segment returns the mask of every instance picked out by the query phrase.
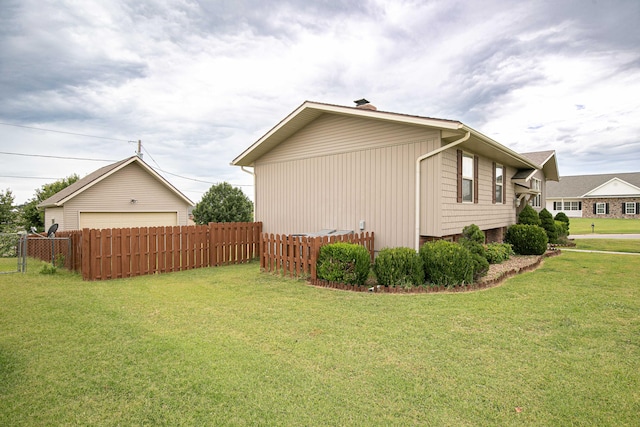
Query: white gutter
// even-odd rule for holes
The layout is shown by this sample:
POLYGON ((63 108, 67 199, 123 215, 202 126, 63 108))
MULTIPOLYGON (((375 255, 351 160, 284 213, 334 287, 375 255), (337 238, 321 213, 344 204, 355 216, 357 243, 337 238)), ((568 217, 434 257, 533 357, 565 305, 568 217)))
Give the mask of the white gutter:
POLYGON ((449 144, 432 151, 421 156, 416 159, 416 178, 415 211, 415 250, 419 252, 420 234, 420 226, 421 188, 420 184, 421 180, 421 170, 420 166, 422 161, 433 156, 460 144, 466 141, 470 138, 470 131, 467 131, 465 136, 449 144))

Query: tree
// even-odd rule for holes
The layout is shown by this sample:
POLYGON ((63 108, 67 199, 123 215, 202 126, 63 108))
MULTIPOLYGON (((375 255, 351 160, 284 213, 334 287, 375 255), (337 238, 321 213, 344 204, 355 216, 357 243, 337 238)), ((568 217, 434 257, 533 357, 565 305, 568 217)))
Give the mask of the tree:
POLYGON ((232 187, 229 183, 224 182, 212 186, 204 195, 201 201, 197 203, 193 211, 194 221, 198 224, 206 224, 210 222, 249 222, 253 220, 253 202, 238 188, 232 187))
POLYGON ((8 189, 4 192, 0 191, 0 232, 5 232, 12 231, 15 226, 15 213, 13 209, 14 197, 10 189, 8 189))
POLYGON ((44 211, 38 209, 38 204, 62 190, 80 179, 76 173, 65 178, 56 181, 52 183, 46 184, 35 190, 35 197, 31 199, 23 206, 21 214, 21 225, 28 230, 34 227, 40 231, 44 231, 44 211))

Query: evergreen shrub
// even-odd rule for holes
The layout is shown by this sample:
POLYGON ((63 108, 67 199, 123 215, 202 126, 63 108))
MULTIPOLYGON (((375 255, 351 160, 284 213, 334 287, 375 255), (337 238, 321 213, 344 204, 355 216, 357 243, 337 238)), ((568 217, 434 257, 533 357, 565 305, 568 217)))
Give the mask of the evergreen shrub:
POLYGON ((421 259, 414 249, 403 247, 397 247, 395 248, 385 248, 380 251, 376 258, 373 269, 379 285, 393 287, 404 287, 419 286, 423 284, 424 280, 424 273, 421 259))
POLYGON ((459 243, 464 247, 471 252, 473 260, 473 276, 475 280, 485 275, 488 271, 489 267, 489 263, 486 257, 486 253, 484 245, 485 239, 485 235, 476 224, 471 224, 463 228, 462 237, 459 243))
POLYGON ((420 255, 424 268, 425 281, 435 286, 442 286, 451 287, 459 285, 467 285, 473 282, 474 269, 473 256, 470 251, 461 245, 443 240, 425 243, 420 249, 420 255))
POLYGON ((491 243, 486 246, 485 250, 486 256, 487 261, 491 264, 499 264, 506 260, 510 259, 510 256, 514 253, 511 245, 507 243, 491 243))
POLYGON ((371 265, 369 252, 365 247, 356 244, 339 242, 322 246, 318 255, 317 268, 317 274, 320 279, 329 281, 349 284, 364 285, 368 277, 371 265))
POLYGON ((541 222, 538 214, 528 203, 519 214, 518 217, 518 224, 523 224, 540 226, 541 222))
POLYGON ((557 243, 558 235, 556 227, 555 222, 551 213, 545 208, 540 211, 539 216, 541 223, 542 228, 544 228, 548 238, 549 243, 557 243))
POLYGON ((534 225, 522 224, 517 224, 509 227, 506 234, 505 239, 506 242, 512 245, 514 252, 521 255, 540 255, 544 254, 547 248, 548 239, 545 230, 542 228, 534 225))
POLYGON ((554 220, 559 221, 561 221, 566 224, 566 236, 568 236, 569 235, 570 221, 567 215, 563 212, 558 212, 554 218, 554 220))

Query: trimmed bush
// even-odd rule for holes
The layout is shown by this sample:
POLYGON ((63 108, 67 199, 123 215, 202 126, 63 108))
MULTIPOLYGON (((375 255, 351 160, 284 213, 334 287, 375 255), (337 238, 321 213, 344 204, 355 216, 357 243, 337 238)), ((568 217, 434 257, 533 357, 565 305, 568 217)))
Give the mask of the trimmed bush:
POLYGON ((566 236, 568 236, 569 235, 570 221, 567 215, 563 212, 558 212, 554 218, 554 220, 559 221, 560 221, 566 224, 566 236))
POLYGON ((467 285, 473 283, 474 267, 474 263, 473 256, 470 251, 461 245, 443 240, 425 243, 420 249, 420 255, 424 268, 424 273, 426 281, 435 286, 442 286, 451 287, 459 285, 467 285))
POLYGON ((421 260, 417 252, 411 248, 401 247, 394 248, 385 248, 380 251, 376 258, 373 269, 379 285, 394 287, 404 287, 419 286, 423 284, 424 280, 424 274, 421 260))
POLYGON ((547 248, 548 239, 545 230, 542 228, 534 225, 522 224, 517 224, 509 227, 506 234, 505 241, 511 244, 515 253, 522 255, 539 255, 544 254, 547 248))
POLYGON ((371 265, 369 251, 364 247, 356 244, 340 242, 326 245, 321 247, 317 263, 317 274, 319 279, 335 282, 350 284, 364 285, 368 277, 371 265))
POLYGON ((486 254, 484 246, 485 239, 485 235, 476 224, 471 224, 463 228, 462 235, 459 243, 464 247, 471 252, 473 260, 473 278, 475 280, 487 274, 489 267, 489 263, 486 258, 486 254))
POLYGON ((523 209, 518 216, 518 224, 523 224, 540 226, 541 222, 538 214, 531 206, 527 204, 523 209))
POLYGON ((539 216, 541 223, 542 228, 544 228, 548 238, 548 243, 557 243, 558 234, 556 228, 555 222, 551 213, 545 208, 540 211, 539 216))
POLYGON ((558 239, 567 237, 569 233, 567 224, 565 222, 557 220, 554 220, 554 224, 555 226, 558 239))
POLYGON ((485 246, 485 252, 487 261, 491 264, 499 264, 506 260, 510 259, 510 257, 513 253, 512 245, 505 243, 491 243, 485 246))

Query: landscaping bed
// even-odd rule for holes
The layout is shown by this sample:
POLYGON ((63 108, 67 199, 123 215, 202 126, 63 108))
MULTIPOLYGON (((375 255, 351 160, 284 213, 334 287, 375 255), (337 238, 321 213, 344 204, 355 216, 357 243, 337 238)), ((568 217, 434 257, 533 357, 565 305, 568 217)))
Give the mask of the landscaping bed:
POLYGON ((545 258, 560 255, 560 250, 550 250, 542 255, 519 255, 513 256, 499 264, 490 264, 488 273, 477 282, 467 286, 460 286, 449 288, 439 286, 395 287, 378 286, 374 279, 370 281, 364 286, 360 286, 321 280, 309 280, 309 283, 314 286, 358 292, 399 293, 423 293, 446 292, 461 292, 489 288, 497 285, 509 278, 521 273, 534 270, 540 266, 545 258))

